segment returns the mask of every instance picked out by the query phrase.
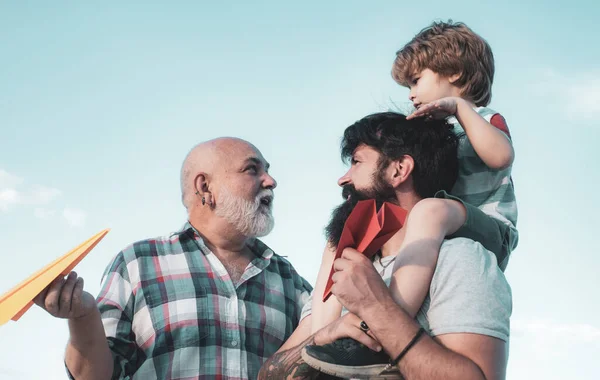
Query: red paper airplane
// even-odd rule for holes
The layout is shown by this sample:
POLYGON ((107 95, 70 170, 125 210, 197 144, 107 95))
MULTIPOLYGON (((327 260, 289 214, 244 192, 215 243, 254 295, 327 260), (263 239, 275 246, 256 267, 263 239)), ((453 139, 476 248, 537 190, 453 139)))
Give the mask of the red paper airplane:
MULTIPOLYGON (((336 252, 334 260, 340 258, 344 249, 349 247, 354 248, 369 258, 375 254, 403 225, 406 219, 407 211, 400 207, 391 203, 385 202, 377 212, 375 200, 367 200, 359 201, 349 216, 345 223, 336 252)), ((331 294, 331 288, 333 284, 332 277, 335 271, 332 267, 326 287, 323 296, 323 303, 327 300, 331 294)))

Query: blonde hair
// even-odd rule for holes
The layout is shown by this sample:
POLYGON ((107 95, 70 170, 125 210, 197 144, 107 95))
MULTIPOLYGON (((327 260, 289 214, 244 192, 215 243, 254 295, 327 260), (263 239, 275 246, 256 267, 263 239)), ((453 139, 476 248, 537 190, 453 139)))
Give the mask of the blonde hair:
POLYGON ((454 23, 450 20, 446 22, 435 22, 421 31, 397 53, 392 69, 392 76, 396 82, 403 86, 408 87, 414 76, 425 69, 429 69, 443 76, 448 77, 459 74, 459 78, 454 83, 461 91, 462 96, 472 101, 478 106, 486 106, 490 103, 492 94, 491 90, 495 71, 493 54, 491 48, 487 42, 463 23, 454 23))

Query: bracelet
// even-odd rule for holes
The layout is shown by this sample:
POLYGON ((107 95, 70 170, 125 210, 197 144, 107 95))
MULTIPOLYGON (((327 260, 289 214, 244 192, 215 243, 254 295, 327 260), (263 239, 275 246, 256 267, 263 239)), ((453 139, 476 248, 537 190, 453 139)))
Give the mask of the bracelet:
POLYGON ((390 360, 390 361, 384 369, 383 371, 388 371, 398 364, 398 363, 402 358, 409 350, 418 340, 423 334, 425 331, 423 327, 422 328, 421 326, 415 335, 412 339, 402 351, 394 360, 390 360))

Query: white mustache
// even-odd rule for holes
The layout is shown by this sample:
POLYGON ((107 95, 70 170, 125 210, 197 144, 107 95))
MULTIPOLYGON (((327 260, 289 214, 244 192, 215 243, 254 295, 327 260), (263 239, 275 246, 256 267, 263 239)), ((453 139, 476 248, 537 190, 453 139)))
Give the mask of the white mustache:
POLYGON ((262 189, 256 197, 255 200, 256 203, 260 203, 261 199, 269 197, 271 199, 271 203, 274 199, 274 193, 272 189, 264 189, 263 191, 262 189))

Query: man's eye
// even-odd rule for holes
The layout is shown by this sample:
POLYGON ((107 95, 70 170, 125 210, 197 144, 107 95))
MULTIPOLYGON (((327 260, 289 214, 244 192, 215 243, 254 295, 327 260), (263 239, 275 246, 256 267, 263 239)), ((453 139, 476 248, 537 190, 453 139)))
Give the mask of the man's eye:
POLYGON ((412 84, 415 85, 416 85, 419 79, 421 78, 418 77, 416 77, 412 79, 412 84))
POLYGON ((358 164, 360 162, 354 158, 351 159, 351 164, 354 165, 358 164))
POLYGON ((258 172, 258 168, 254 165, 247 167, 246 170, 247 171, 251 173, 256 173, 258 172))

